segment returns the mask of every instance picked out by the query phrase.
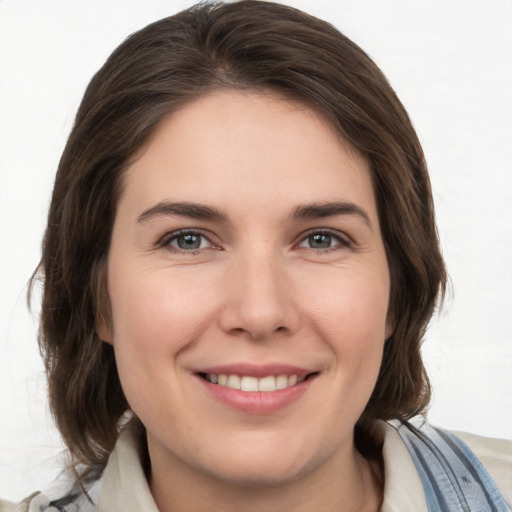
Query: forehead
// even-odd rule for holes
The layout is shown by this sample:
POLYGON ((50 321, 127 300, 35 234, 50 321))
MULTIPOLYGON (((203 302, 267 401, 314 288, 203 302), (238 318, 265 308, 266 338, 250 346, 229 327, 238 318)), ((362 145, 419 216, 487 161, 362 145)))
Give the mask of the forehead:
POLYGON ((141 208, 158 197, 205 202, 222 206, 235 196, 240 200, 252 198, 256 192, 281 203, 344 200, 346 195, 363 202, 374 201, 369 167, 365 159, 331 127, 324 117, 304 104, 270 94, 224 90, 200 97, 165 117, 126 174, 124 195, 139 200, 141 208))

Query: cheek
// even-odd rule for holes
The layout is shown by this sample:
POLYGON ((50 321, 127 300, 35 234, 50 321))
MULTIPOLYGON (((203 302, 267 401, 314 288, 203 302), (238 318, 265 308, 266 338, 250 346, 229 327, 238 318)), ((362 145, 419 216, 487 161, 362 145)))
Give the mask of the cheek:
POLYGON ((195 339, 206 319, 212 317, 212 306, 215 302, 214 288, 204 276, 192 275, 186 272, 178 273, 162 269, 155 271, 155 269, 124 271, 118 268, 109 275, 109 290, 112 306, 112 319, 116 351, 140 352, 145 359, 153 354, 174 355, 195 339))
POLYGON ((375 340, 383 340, 385 336, 389 294, 389 288, 385 275, 380 279, 374 279, 370 276, 362 278, 359 274, 351 274, 347 272, 338 279, 332 278, 324 283, 320 279, 316 280, 315 287, 306 287, 296 293, 303 298, 303 304, 317 328, 329 334, 328 338, 337 340, 341 343, 348 343, 352 340, 358 340, 358 344, 371 343, 375 340))
POLYGON ((348 388, 367 398, 373 389, 379 372, 386 335, 389 286, 386 273, 375 275, 362 275, 357 272, 346 272, 337 279, 332 279, 322 285, 320 277, 316 282, 318 286, 313 289, 299 291, 297 295, 305 298, 308 302, 308 316, 317 339, 321 339, 329 348, 336 362, 333 368, 333 377, 340 387, 346 390, 348 388))
MULTIPOLYGON (((208 281, 190 276, 172 274, 164 269, 156 271, 116 268, 109 275, 109 291, 112 307, 113 343, 120 380, 129 404, 139 417, 149 420, 164 404, 171 399, 176 403, 183 394, 180 380, 175 370, 181 354, 194 345, 206 328, 205 324, 209 323, 215 316, 212 312, 215 301, 212 287, 207 285, 208 281), (161 391, 174 389, 172 396, 161 391)), ((167 420, 172 421, 171 414, 167 420)))

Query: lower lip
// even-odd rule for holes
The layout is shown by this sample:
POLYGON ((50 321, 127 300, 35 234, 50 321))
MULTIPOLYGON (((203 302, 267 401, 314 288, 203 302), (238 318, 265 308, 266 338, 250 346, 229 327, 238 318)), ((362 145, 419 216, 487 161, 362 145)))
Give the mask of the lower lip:
POLYGON ((247 392, 211 383, 198 376, 199 379, 214 398, 239 411, 249 414, 269 414, 280 410, 288 406, 299 399, 307 390, 317 375, 312 375, 307 379, 291 387, 285 389, 268 392, 247 392))

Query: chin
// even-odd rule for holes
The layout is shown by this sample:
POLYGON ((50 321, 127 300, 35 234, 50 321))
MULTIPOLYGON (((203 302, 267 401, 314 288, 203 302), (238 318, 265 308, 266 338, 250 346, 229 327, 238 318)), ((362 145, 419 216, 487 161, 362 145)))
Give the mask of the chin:
POLYGON ((209 475, 214 478, 238 487, 254 488, 269 487, 276 487, 291 484, 299 479, 305 473, 307 473, 307 468, 302 465, 298 464, 296 460, 287 465, 281 456, 279 461, 271 460, 267 460, 264 464, 261 460, 255 461, 249 461, 247 460, 229 463, 231 461, 224 461, 224 466, 220 471, 216 467, 209 475))
POLYGON ((283 442, 277 443, 262 444, 254 443, 240 447, 233 444, 230 449, 223 452, 221 457, 215 457, 210 460, 215 462, 208 468, 204 467, 211 477, 223 481, 232 485, 244 487, 268 487, 281 486, 294 483, 321 465, 330 456, 317 453, 306 453, 303 442, 298 446, 287 446, 283 442))

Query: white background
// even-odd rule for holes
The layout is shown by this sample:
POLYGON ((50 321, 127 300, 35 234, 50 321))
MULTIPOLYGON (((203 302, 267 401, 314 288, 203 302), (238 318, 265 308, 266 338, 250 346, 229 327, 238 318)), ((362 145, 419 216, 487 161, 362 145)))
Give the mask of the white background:
MULTIPOLYGON (((329 21, 362 46, 383 69, 409 111, 425 149, 434 190, 441 239, 454 290, 442 314, 433 321, 423 350, 435 392, 429 419, 439 425, 512 439, 512 0, 300 0, 287 2, 329 21)), ((46 409, 45 384, 35 338, 37 312, 28 314, 25 303, 26 283, 38 261, 40 244, 55 169, 86 84, 110 53, 128 34, 152 21, 191 5, 188 1, 127 0, 0 0, 0 451, 0 495, 14 500, 47 484, 56 472, 55 454, 62 448, 46 409)))

